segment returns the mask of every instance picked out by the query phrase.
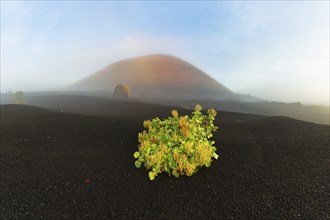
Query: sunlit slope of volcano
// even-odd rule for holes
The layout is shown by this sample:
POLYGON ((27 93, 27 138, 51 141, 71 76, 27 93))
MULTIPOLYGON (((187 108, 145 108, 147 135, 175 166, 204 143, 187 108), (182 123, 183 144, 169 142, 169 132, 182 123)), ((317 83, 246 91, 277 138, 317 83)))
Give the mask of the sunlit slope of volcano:
POLYGON ((126 84, 131 89, 132 97, 143 98, 179 98, 190 99, 194 98, 201 99, 207 98, 214 99, 234 98, 235 94, 227 88, 199 69, 191 64, 179 58, 168 55, 157 54, 127 59, 116 62, 97 72, 75 83, 72 87, 77 90, 106 90, 113 91, 117 84, 126 84))

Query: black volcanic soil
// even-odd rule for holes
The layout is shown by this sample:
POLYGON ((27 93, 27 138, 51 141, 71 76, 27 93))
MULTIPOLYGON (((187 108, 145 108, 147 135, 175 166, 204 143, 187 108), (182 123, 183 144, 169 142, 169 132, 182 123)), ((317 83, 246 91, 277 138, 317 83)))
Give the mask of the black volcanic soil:
MULTIPOLYGON (((161 106, 134 103, 137 113, 128 117, 121 117, 117 115, 90 116, 43 109, 30 106, 8 105, 1 106, 1 147, 0 155, 1 177, 1 219, 187 219, 213 219, 250 218, 254 219, 277 218, 325 219, 330 218, 329 183, 329 160, 330 156, 329 137, 329 126, 313 124, 282 117, 265 117, 224 112, 220 112, 215 124, 221 128, 213 135, 218 148, 219 159, 213 162, 210 168, 204 168, 191 177, 170 177, 165 174, 157 177, 155 181, 149 181, 147 170, 135 168, 133 154, 137 149, 137 134, 142 128, 142 118, 140 114, 147 112, 164 117, 170 115, 166 106, 161 112, 161 106), (89 179, 91 183, 85 184, 84 179, 89 179)), ((120 109, 118 102, 113 107, 120 109)), ((94 115, 98 112, 95 107, 94 115)))

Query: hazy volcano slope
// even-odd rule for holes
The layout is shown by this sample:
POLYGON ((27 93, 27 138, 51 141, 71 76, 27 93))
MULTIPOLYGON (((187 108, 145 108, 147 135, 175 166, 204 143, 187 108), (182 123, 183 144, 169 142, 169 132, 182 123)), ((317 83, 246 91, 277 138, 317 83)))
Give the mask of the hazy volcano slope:
POLYGON ((215 99, 236 98, 239 96, 218 82, 196 67, 181 59, 168 55, 157 54, 159 55, 151 55, 127 59, 114 63, 107 67, 75 83, 70 88, 76 90, 113 91, 116 85, 121 84, 127 84, 132 92, 132 97, 139 98, 152 98, 199 99, 215 99))

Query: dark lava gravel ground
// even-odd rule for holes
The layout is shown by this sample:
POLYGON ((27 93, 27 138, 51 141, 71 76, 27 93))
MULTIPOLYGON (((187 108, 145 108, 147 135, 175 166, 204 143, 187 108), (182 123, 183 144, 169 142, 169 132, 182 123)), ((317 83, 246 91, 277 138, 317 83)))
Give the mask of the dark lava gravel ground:
MULTIPOLYGON (((290 219, 330 219, 329 173, 330 157, 329 134, 329 126, 313 124, 282 117, 265 117, 222 112, 215 122, 220 128, 214 136, 218 149, 219 159, 213 162, 210 168, 202 168, 194 176, 177 178, 159 174, 155 181, 149 181, 147 170, 135 168, 133 154, 137 147, 137 134, 142 128, 142 119, 132 117, 129 119, 69 114, 27 106, 7 105, 1 107, 1 149, 0 153, 1 183, 1 219, 173 219, 263 219, 267 218, 290 219)), ((153 111, 149 104, 147 111, 153 111)))

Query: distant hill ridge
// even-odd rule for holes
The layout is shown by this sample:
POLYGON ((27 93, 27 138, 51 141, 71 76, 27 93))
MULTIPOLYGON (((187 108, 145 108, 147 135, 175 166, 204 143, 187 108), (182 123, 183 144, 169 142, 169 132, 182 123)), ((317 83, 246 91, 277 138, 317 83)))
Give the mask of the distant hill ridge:
POLYGON ((242 100, 245 96, 238 95, 233 92, 201 70, 184 60, 170 55, 159 54, 155 54, 127 59, 116 62, 93 74, 75 83, 71 88, 75 90, 84 90, 113 91, 118 84, 124 84, 128 85, 131 91, 132 97, 137 98, 164 98, 187 99, 213 99, 218 100, 223 99, 234 98, 242 100))

